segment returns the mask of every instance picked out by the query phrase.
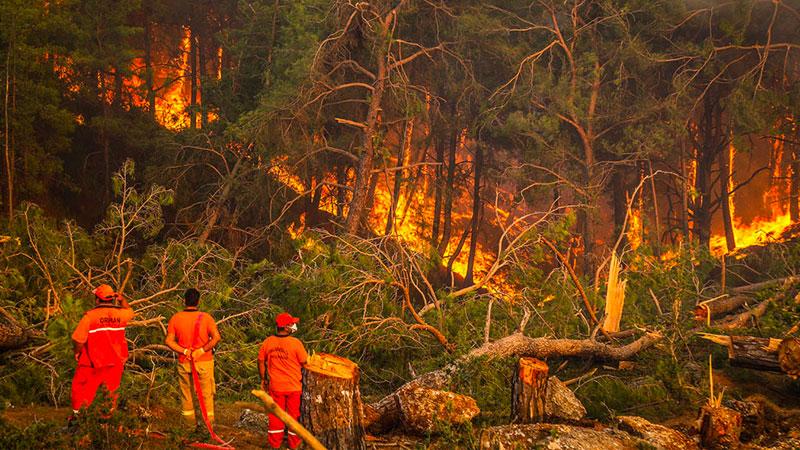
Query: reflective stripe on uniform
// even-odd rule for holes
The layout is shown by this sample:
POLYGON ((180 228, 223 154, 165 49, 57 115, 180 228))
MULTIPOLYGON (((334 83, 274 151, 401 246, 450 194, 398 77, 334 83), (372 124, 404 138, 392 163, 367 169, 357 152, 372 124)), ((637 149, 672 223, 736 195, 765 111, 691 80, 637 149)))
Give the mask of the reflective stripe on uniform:
POLYGON ((288 434, 293 436, 297 436, 296 435, 294 432, 290 431, 288 431, 288 434))
POLYGON ((187 416, 196 414, 195 413, 195 411, 193 410, 188 411, 184 410, 183 412, 182 410, 182 415, 187 416))
POLYGON ((117 327, 113 328, 109 327, 105 327, 107 328, 100 328, 89 330, 88 333, 90 334, 101 331, 123 331, 126 329, 123 327, 117 327))
POLYGON ((284 429, 279 429, 281 430, 268 430, 268 432, 269 434, 282 433, 284 432, 284 429))

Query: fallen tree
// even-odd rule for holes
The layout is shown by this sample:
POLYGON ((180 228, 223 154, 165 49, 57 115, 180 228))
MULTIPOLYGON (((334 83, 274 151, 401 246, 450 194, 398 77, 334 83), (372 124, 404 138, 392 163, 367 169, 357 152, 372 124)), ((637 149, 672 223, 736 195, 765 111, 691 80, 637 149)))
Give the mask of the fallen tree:
POLYGON ((590 339, 578 340, 566 339, 534 338, 528 337, 518 332, 476 348, 445 367, 425 374, 408 382, 392 393, 375 403, 365 406, 365 425, 373 432, 382 432, 398 422, 400 411, 397 400, 398 394, 406 390, 416 388, 425 388, 439 390, 447 390, 454 376, 462 367, 479 358, 493 359, 513 356, 543 359, 559 357, 581 357, 615 361, 631 359, 638 352, 651 346, 663 338, 659 333, 651 332, 628 344, 620 346, 613 346, 590 339))
POLYGON ((15 318, 8 313, 2 308, 0 308, 0 351, 14 350, 22 347, 26 344, 30 336, 28 332, 21 326, 19 324, 15 318))
MULTIPOLYGON (((728 357, 731 365, 765 371, 780 372, 788 373, 799 368, 787 366, 795 359, 790 359, 788 355, 784 357, 784 369, 779 360, 779 349, 784 341, 795 342, 793 338, 785 339, 765 338, 749 336, 729 336, 706 333, 698 333, 700 337, 728 348, 728 357)), ((788 347, 784 345, 785 349, 794 347, 788 347)))

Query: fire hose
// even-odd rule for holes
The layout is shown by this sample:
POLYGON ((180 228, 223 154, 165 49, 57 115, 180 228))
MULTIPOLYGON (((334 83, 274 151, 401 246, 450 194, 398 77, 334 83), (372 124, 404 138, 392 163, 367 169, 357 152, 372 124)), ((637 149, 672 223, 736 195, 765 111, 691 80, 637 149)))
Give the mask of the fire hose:
MULTIPOLYGON (((194 359, 189 357, 194 387, 195 392, 202 417, 212 439, 220 443, 220 447, 214 444, 194 444, 191 446, 200 446, 203 448, 218 448, 233 449, 228 442, 223 441, 213 430, 213 426, 209 420, 200 382, 199 375, 195 365, 194 359)), ((192 345, 193 350, 198 339, 203 313, 201 312, 195 322, 194 333, 192 345)))

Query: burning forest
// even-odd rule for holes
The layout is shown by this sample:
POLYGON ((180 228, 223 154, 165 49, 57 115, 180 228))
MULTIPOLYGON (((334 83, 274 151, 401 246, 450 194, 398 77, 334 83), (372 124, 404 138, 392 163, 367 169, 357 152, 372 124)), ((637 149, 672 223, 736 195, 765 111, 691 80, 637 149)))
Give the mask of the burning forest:
POLYGON ((793 1, 430 1, 426 0, 78 1, 0 0, 0 74, 3 104, 0 120, 0 448, 140 448, 487 449, 532 448, 787 449, 800 447, 800 126, 800 3, 793 1))

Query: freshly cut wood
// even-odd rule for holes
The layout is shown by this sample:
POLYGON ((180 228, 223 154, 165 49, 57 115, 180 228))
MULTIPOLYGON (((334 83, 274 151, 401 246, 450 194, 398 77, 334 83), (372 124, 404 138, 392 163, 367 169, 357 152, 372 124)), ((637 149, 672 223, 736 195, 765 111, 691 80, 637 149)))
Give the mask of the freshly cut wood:
POLYGON ((704 448, 713 449, 732 449, 737 448, 740 444, 740 438, 742 426, 742 417, 740 413, 724 406, 713 406, 707 404, 701 408, 699 421, 700 425, 700 443, 704 448))
POLYGON ((780 367, 787 375, 796 380, 800 374, 800 340, 795 338, 786 338, 778 345, 778 359, 780 367))
POLYGON ((540 359, 522 357, 518 362, 516 370, 512 378, 511 423, 535 423, 543 420, 545 412, 545 403, 548 380, 548 365, 540 359))
POLYGON ((627 281, 620 278, 621 262, 614 251, 611 256, 607 286, 605 310, 605 315, 602 326, 603 330, 609 333, 618 332, 619 330, 625 297, 625 292, 627 281))
POLYGON ((0 351, 12 350, 23 347, 27 342, 30 337, 29 333, 21 326, 19 324, 16 319, 2 308, 0 308, 0 351))
POLYGON ((614 428, 590 428, 561 424, 536 423, 532 424, 508 425, 486 428, 481 431, 479 441, 479 449, 486 450, 533 449, 538 448, 570 450, 628 450, 640 448, 652 448, 651 444, 646 441, 614 428))
POLYGON ((725 345, 728 349, 728 355, 731 365, 767 371, 782 372, 781 366, 778 361, 778 347, 781 341, 778 339, 754 337, 750 336, 732 336, 718 335, 706 333, 698 333, 699 336, 703 338, 721 345, 725 345))
POLYGON ((662 339, 662 334, 650 332, 636 340, 624 346, 613 346, 589 339, 581 340, 538 338, 531 338, 517 332, 474 349, 454 362, 440 369, 427 373, 408 382, 393 393, 386 396, 366 409, 365 425, 374 433, 380 433, 392 427, 397 421, 399 410, 395 397, 402 390, 418 387, 442 390, 447 390, 452 378, 467 364, 479 357, 491 359, 515 356, 524 356, 542 359, 554 357, 587 357, 615 361, 632 359, 635 354, 650 347, 662 339))
POLYGON ((586 414, 586 410, 582 403, 577 398, 569 387, 555 376, 551 376, 548 380, 545 404, 545 414, 548 421, 580 421, 586 414))
POLYGON ((359 387, 359 370, 356 364, 347 359, 332 354, 313 354, 308 360, 303 372, 303 389, 301 407, 301 421, 316 438, 328 449, 366 449, 361 397, 359 387))
POLYGON ((413 433, 425 434, 435 432, 438 424, 462 424, 468 422, 481 412, 473 398, 451 392, 422 388, 414 388, 398 393, 397 400, 400 410, 400 420, 404 428, 413 433))
POLYGON ((725 315, 741 307, 750 301, 753 301, 751 297, 744 295, 739 295, 735 296, 728 296, 699 303, 694 310, 695 320, 705 321, 709 318, 714 319, 725 315))
POLYGON ((624 431, 634 436, 645 440, 653 447, 665 450, 693 450, 699 448, 697 443, 684 434, 676 430, 662 425, 654 424, 641 417, 635 416, 618 416, 617 419, 619 428, 624 431))

